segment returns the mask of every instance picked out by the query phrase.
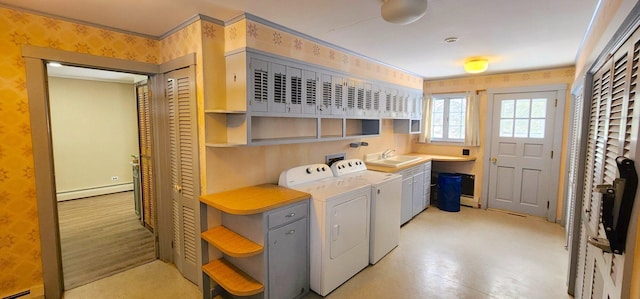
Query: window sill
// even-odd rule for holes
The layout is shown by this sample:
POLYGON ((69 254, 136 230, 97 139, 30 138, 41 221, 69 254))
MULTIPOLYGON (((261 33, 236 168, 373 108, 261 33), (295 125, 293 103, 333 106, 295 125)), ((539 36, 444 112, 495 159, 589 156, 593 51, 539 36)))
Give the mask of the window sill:
POLYGON ((452 146, 465 147, 469 147, 464 145, 464 142, 457 142, 441 141, 423 142, 417 141, 416 144, 432 145, 443 146, 452 146))

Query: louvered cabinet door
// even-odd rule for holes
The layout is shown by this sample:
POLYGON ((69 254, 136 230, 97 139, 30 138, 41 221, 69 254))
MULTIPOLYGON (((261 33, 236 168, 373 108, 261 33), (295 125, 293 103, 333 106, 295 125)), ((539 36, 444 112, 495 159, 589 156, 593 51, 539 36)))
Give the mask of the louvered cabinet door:
POLYGON ((287 75, 286 66, 278 63, 269 62, 269 77, 268 102, 268 112, 278 113, 282 113, 286 112, 287 106, 287 75))
POLYGON ((286 85, 287 89, 285 101, 286 103, 286 113, 291 114, 301 114, 303 109, 303 73, 302 69, 294 67, 286 66, 287 74, 287 83, 286 85))
POLYGON ((333 105, 334 103, 333 98, 334 92, 333 87, 332 76, 327 74, 319 74, 318 76, 319 84, 317 94, 318 92, 319 103, 318 114, 325 115, 330 115, 334 113, 334 109, 333 105))
POLYGON ((168 105, 169 135, 169 142, 170 182, 173 188, 172 197, 173 221, 174 236, 173 240, 174 262, 185 278, 197 284, 200 271, 199 233, 200 231, 198 217, 198 198, 200 194, 198 160, 197 129, 196 122, 195 79, 193 68, 185 68, 166 74, 166 94, 168 105))
POLYGON ((343 115, 346 111, 345 110, 345 104, 346 90, 345 81, 342 77, 336 76, 332 76, 333 88, 333 93, 332 97, 333 101, 332 111, 331 115, 339 116, 343 115))
MULTIPOLYGON (((304 70, 303 79, 304 79, 303 100, 304 103, 303 108, 303 113, 309 115, 314 115, 322 111, 318 104, 319 90, 319 81, 320 81, 318 73, 314 71, 308 70, 304 70)), ((327 108, 330 109, 330 104, 327 108)), ((329 96, 330 99, 330 93, 329 96)))
POLYGON ((266 112, 268 104, 269 69, 269 64, 265 61, 254 57, 250 57, 248 72, 249 77, 247 86, 248 92, 249 109, 254 112, 266 112))
POLYGON ((151 109, 148 82, 136 86, 138 106, 138 122, 139 136, 140 158, 139 156, 140 169, 142 220, 146 227, 154 229, 155 225, 155 212, 154 210, 155 200, 153 180, 152 155, 152 141, 151 118, 151 109))
MULTIPOLYGON (((638 117, 634 115, 638 60, 638 35, 634 34, 631 39, 620 48, 594 75, 592 83, 592 95, 586 161, 583 209, 583 225, 580 236, 580 246, 576 287, 576 298, 628 298, 630 289, 629 280, 632 265, 625 262, 629 252, 619 255, 604 252, 598 248, 586 243, 587 236, 595 236, 606 239, 605 230, 600 218, 601 208, 601 194, 595 191, 595 187, 600 184, 612 184, 614 179, 619 177, 615 160, 617 156, 624 156, 635 161, 636 142, 638 138, 638 117)), ((635 241, 635 230, 630 229, 630 233, 627 237, 635 241)))

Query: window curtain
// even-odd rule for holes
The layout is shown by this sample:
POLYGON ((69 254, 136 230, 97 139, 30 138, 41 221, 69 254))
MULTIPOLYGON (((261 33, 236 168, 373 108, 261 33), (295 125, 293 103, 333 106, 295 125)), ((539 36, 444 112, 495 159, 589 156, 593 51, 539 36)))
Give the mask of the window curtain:
POLYGON ((465 146, 480 146, 480 95, 473 92, 467 92, 466 120, 465 129, 465 146))
POLYGON ((419 139, 419 142, 430 143, 431 128, 432 108, 432 98, 431 94, 427 94, 423 100, 422 111, 423 120, 422 121, 422 127, 419 139))

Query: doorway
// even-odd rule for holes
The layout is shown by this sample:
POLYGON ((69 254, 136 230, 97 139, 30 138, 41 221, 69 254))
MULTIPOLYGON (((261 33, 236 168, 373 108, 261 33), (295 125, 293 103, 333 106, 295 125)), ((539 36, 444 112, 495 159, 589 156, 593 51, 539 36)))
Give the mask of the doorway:
POLYGON ((549 221, 556 222, 556 212, 560 155, 566 86, 541 86, 488 92, 487 139, 488 144, 485 148, 485 157, 488 157, 488 167, 485 167, 484 174, 488 178, 483 189, 486 193, 483 200, 486 207, 526 215, 530 215, 545 218, 549 221))
POLYGON ((67 66, 48 66, 48 84, 52 140, 62 263, 65 290, 73 288, 149 262, 157 258, 155 231, 152 220, 146 215, 155 215, 149 196, 143 196, 143 190, 150 190, 150 172, 140 173, 140 158, 146 147, 145 130, 149 125, 143 95, 137 95, 138 85, 145 85, 148 76, 67 66))

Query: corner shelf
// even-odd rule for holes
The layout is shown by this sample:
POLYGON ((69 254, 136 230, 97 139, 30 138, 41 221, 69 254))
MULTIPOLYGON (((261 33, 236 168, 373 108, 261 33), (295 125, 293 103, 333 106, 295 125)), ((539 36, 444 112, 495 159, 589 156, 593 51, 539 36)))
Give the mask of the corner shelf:
POLYGON ((249 296, 258 294, 264 291, 264 285, 255 280, 224 259, 218 259, 210 262, 202 267, 203 271, 212 279, 222 286, 225 290, 234 295, 239 296, 249 296))
POLYGON ((247 257, 257 255, 263 252, 264 247, 254 242, 247 239, 223 226, 217 226, 206 231, 201 234, 202 239, 213 245, 225 254, 234 257, 247 257))

